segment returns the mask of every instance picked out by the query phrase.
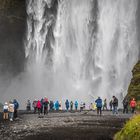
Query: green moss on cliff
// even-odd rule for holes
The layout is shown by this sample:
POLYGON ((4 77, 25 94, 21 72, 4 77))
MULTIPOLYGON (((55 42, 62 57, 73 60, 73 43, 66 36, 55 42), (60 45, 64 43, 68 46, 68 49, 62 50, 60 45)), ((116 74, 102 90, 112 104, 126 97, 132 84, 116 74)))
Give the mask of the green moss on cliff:
POLYGON ((140 59, 138 62, 134 67, 132 72, 133 76, 133 79, 132 77, 131 82, 128 89, 128 93, 127 96, 130 101, 133 97, 136 99, 137 103, 137 109, 140 109, 140 59))
POLYGON ((126 123, 126 124, 122 130, 116 134, 114 140, 140 140, 140 115, 139 115, 137 116, 136 116, 126 123))
MULTIPOLYGON (((140 140, 140 115, 138 115, 134 117, 129 121, 128 121, 122 130, 116 134, 114 140, 140 140)), ((132 72, 133 76, 133 77, 131 81, 130 85, 128 89, 128 93, 127 95, 128 99, 130 99, 134 97, 137 101, 137 108, 140 109, 140 59, 137 64, 134 67, 132 72)))
POLYGON ((134 97, 134 99, 135 97, 137 101, 140 101, 140 61, 138 61, 138 62, 134 67, 133 72, 132 70, 133 76, 133 77, 130 84, 129 89, 128 87, 128 92, 127 97, 130 99, 134 97))

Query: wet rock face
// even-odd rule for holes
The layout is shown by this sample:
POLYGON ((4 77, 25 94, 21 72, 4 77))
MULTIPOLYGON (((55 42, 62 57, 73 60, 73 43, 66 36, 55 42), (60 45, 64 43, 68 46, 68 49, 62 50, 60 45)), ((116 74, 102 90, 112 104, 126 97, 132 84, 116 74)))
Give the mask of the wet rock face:
POLYGON ((5 72, 9 72, 13 74, 15 74, 22 71, 23 69, 25 57, 24 51, 23 40, 25 32, 26 24, 26 0, 0 0, 0 71, 1 73, 5 72))

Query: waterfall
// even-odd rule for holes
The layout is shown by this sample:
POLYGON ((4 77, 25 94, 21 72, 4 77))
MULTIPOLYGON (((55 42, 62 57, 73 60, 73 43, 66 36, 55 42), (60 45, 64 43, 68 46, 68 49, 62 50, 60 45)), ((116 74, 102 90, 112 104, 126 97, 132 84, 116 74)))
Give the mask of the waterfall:
POLYGON ((136 20, 137 0, 103 0, 101 1, 95 0, 31 0, 27 2, 27 12, 28 16, 27 21, 27 35, 25 43, 26 55, 28 59, 27 64, 27 72, 29 72, 29 76, 32 80, 31 84, 36 81, 35 87, 36 87, 32 94, 39 94, 39 96, 48 96, 49 98, 72 99, 88 100, 92 96, 96 97, 100 96, 103 98, 111 98, 113 94, 120 98, 127 89, 131 78, 131 70, 138 59, 139 51, 137 39, 136 20))
POLYGON ((106 96, 112 94, 119 94, 116 96, 121 96, 120 93, 124 92, 127 90, 131 77, 131 71, 135 63, 137 62, 138 58, 138 52, 139 52, 137 40, 136 23, 136 13, 137 1, 127 0, 122 0, 124 1, 119 0, 115 1, 108 0, 108 1, 103 0, 102 2, 99 2, 99 15, 98 28, 99 26, 98 33, 98 41, 96 51, 101 53, 100 57, 98 54, 98 62, 96 64, 101 66, 102 67, 100 77, 101 75, 102 82, 101 80, 100 86, 99 93, 104 93, 106 96))

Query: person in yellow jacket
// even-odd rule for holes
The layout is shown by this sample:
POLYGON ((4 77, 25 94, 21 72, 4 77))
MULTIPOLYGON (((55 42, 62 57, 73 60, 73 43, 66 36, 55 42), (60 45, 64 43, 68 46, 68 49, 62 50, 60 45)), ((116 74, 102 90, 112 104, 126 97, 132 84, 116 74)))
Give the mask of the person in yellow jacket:
POLYGON ((93 110, 96 110, 97 108, 95 103, 93 103, 92 106, 93 110))

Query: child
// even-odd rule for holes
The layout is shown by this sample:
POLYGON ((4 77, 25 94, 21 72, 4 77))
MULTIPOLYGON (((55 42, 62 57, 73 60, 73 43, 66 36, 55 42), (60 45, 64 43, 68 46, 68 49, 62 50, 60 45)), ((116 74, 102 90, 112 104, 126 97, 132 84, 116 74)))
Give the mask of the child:
POLYGON ((3 107, 3 119, 6 120, 8 119, 8 103, 6 101, 3 107))

